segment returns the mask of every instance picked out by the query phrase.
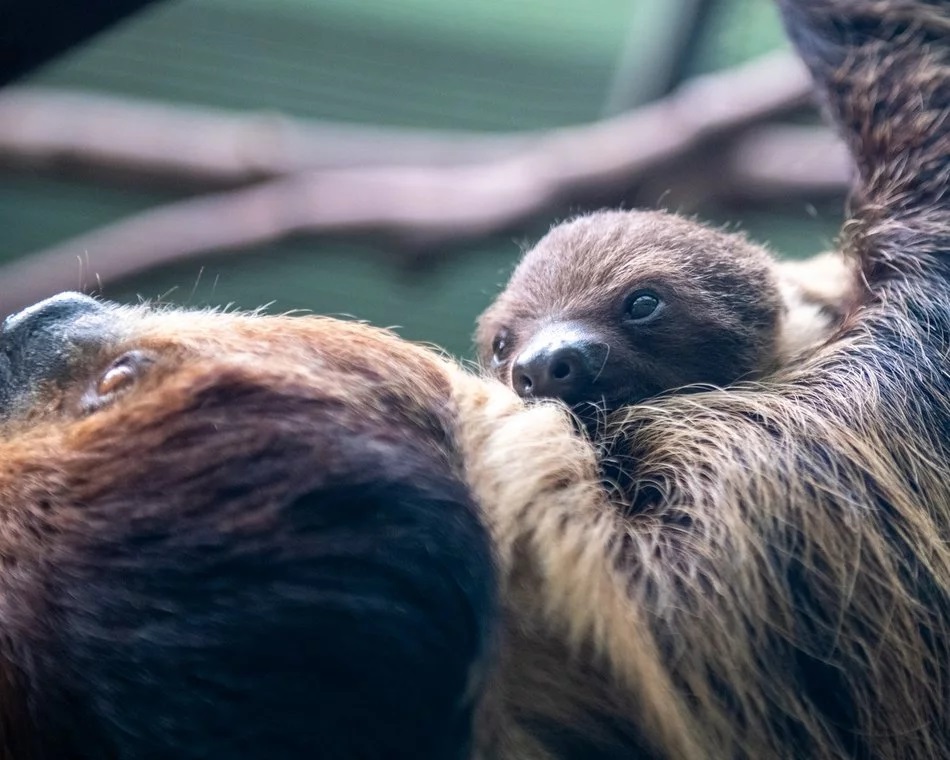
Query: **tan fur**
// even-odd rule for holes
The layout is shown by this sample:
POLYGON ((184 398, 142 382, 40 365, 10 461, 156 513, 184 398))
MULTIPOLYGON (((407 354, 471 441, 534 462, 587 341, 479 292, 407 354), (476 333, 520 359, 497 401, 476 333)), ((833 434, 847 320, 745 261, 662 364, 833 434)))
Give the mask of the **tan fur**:
MULTIPOLYGON (((535 650, 552 634, 567 644, 567 654, 591 648, 593 660, 581 659, 561 665, 588 674, 602 660, 628 693, 620 704, 633 700, 650 725, 656 726, 655 745, 674 748, 677 757, 703 757, 684 718, 683 705, 664 672, 657 665, 655 646, 635 608, 630 607, 625 576, 614 571, 607 548, 622 527, 615 509, 600 488, 597 464, 591 449, 576 436, 564 410, 550 404, 525 411, 511 392, 498 386, 485 387, 464 376, 455 379, 460 426, 458 439, 473 490, 482 504, 491 505, 486 514, 508 585, 503 586, 503 595, 520 624, 507 632, 504 648, 535 650), (631 659, 623 654, 637 651, 641 656, 631 659)), ((534 679, 538 674, 520 672, 528 657, 511 653, 513 673, 501 673, 496 687, 503 693, 523 679, 534 679)), ((560 692, 554 719, 583 716, 572 712, 570 702, 576 699, 582 707, 587 694, 583 686, 574 694, 560 692)), ((494 752, 516 753, 494 739, 494 752)))
POLYGON ((785 309, 778 334, 776 366, 786 367, 831 338, 858 302, 860 294, 860 284, 854 263, 838 252, 828 252, 803 260, 779 261, 776 265, 777 278, 785 309))

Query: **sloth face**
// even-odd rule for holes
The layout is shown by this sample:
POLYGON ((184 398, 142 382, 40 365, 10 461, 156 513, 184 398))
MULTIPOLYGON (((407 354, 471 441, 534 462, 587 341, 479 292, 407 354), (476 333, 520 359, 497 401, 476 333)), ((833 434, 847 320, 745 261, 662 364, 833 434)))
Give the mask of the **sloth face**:
MULTIPOLYGON (((0 422, 8 423, 23 419, 35 422, 41 417, 79 419, 108 407, 134 391, 145 381, 151 381, 179 363, 187 352, 183 345, 170 348, 167 339, 158 341, 148 337, 149 311, 102 302, 78 293, 62 293, 8 317, 0 327, 0 422)), ((162 319, 174 321, 175 316, 169 314, 162 319)))
POLYGON ((477 340, 482 364, 524 398, 559 398, 583 415, 598 409, 608 411, 686 386, 724 386, 764 370, 772 357, 781 306, 769 256, 739 237, 706 228, 693 222, 654 212, 618 212, 593 215, 554 229, 522 261, 504 292, 480 319, 477 340))
MULTIPOLYGON (((116 305, 76 293, 61 293, 7 318, 0 327, 0 425, 7 427, 49 421, 55 424, 108 412, 121 425, 134 405, 142 415, 155 414, 158 407, 170 409, 172 396, 187 407, 201 394, 235 396, 234 387, 266 389, 274 384, 306 398, 312 386, 320 389, 321 397, 335 394, 358 406, 363 401, 381 416, 392 415, 402 402, 416 414, 423 396, 447 393, 441 365, 428 352, 381 331, 326 318, 269 317, 265 320, 234 312, 191 312, 116 305), (392 364, 391 356, 399 356, 401 371, 381 378, 377 367, 392 364), (381 404, 376 397, 384 391, 389 405, 381 404)), ((238 397, 228 397, 228 404, 238 405, 238 397)))
POLYGON ((0 329, 0 418, 10 420, 28 411, 62 409, 70 405, 77 414, 81 406, 92 408, 118 396, 132 386, 146 364, 145 358, 127 356, 120 361, 107 358, 103 349, 120 338, 107 307, 92 298, 74 293, 66 293, 46 300, 6 319, 0 329), (80 395, 84 401, 68 404, 63 394, 67 388, 75 389, 83 385, 80 395))

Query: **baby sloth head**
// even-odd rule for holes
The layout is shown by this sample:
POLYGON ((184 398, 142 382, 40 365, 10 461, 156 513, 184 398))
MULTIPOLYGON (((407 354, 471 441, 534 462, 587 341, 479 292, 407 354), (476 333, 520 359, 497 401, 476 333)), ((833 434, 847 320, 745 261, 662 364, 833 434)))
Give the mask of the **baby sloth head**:
POLYGON ((525 398, 560 398, 583 414, 590 403, 609 410, 692 384, 722 386, 766 373, 777 365, 779 330, 785 308, 774 261, 769 254, 739 235, 715 230, 671 214, 653 211, 597 212, 553 228, 522 260, 503 293, 480 317, 476 337, 481 363, 525 398))

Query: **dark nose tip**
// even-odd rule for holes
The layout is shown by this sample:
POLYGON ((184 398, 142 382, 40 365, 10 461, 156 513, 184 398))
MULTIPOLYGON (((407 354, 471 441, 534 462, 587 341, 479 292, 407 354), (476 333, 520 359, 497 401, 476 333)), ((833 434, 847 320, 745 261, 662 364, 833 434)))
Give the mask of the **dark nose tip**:
POLYGON ((512 367, 512 384, 516 392, 522 397, 559 398, 570 404, 582 400, 591 383, 592 375, 588 358, 585 353, 578 345, 564 345, 553 349, 543 349, 530 353, 523 354, 518 357, 512 367))
POLYGON ((83 294, 72 292, 66 292, 51 297, 6 318, 0 329, 6 335, 15 332, 33 331, 54 328, 58 325, 71 323, 80 317, 102 311, 104 307, 96 300, 83 294))

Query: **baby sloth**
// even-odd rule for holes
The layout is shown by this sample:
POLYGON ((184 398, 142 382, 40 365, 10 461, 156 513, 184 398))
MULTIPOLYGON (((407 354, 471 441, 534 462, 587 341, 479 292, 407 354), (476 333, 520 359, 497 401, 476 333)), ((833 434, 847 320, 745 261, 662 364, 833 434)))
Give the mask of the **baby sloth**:
POLYGON ((479 319, 476 337, 480 362, 524 398, 561 398, 583 417, 597 409, 608 411, 686 386, 723 386, 768 375, 826 339, 842 321, 854 294, 857 279, 841 256, 826 254, 804 262, 780 263, 741 235, 723 232, 668 213, 656 211, 606 211, 583 216, 553 228, 521 261, 504 291, 479 319))

